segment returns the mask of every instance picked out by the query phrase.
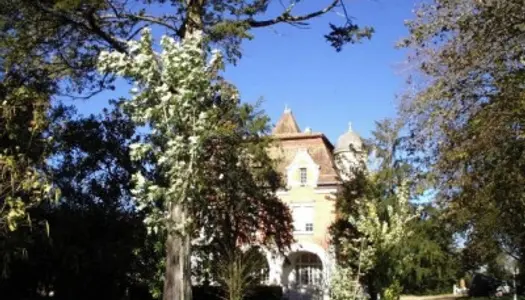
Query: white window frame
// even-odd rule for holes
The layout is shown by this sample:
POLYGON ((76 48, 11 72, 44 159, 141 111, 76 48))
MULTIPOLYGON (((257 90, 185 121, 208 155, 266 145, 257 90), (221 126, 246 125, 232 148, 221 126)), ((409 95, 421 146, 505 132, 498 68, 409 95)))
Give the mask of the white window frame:
POLYGON ((302 186, 306 186, 308 183, 308 168, 306 167, 300 167, 299 170, 299 175, 300 185, 302 186), (304 174, 304 179, 303 177, 304 174))
POLYGON ((302 220, 304 221, 300 224, 301 225, 296 227, 297 222, 295 219, 293 220, 294 228, 294 234, 313 234, 315 226, 314 224, 315 216, 315 207, 314 202, 308 202, 304 203, 294 203, 290 204, 290 208, 292 211, 292 217, 294 217, 294 210, 298 209, 299 208, 309 208, 313 211, 312 212, 311 220, 302 220), (311 224, 312 230, 307 230, 306 226, 307 224, 311 224))
POLYGON ((322 284, 323 276, 323 265, 321 259, 314 253, 306 252, 302 252, 304 253, 299 253, 296 259, 295 265, 296 283, 300 286, 318 286, 322 284), (303 259, 305 258, 309 258, 305 261, 303 259))
POLYGON ((313 221, 311 222, 306 222, 305 225, 305 232, 313 232, 314 230, 313 225, 313 221), (310 226, 310 230, 309 228, 310 226))

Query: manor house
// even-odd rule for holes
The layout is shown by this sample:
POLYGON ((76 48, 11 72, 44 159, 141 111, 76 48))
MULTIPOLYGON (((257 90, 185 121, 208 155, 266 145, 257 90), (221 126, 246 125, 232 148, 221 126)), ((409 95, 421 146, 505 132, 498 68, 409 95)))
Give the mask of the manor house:
POLYGON ((266 283, 282 285, 288 298, 292 300, 328 299, 328 285, 335 262, 332 248, 330 244, 329 227, 336 218, 334 195, 344 177, 342 170, 348 170, 350 165, 365 158, 361 138, 350 128, 339 137, 335 145, 321 132, 315 132, 310 129, 301 130, 296 121, 290 109, 286 109, 273 130, 272 134, 276 141, 269 154, 279 162, 278 170, 282 173, 285 183, 285 188, 277 192, 280 199, 290 207, 294 223, 294 235, 296 242, 285 255, 265 250, 269 269, 266 283))

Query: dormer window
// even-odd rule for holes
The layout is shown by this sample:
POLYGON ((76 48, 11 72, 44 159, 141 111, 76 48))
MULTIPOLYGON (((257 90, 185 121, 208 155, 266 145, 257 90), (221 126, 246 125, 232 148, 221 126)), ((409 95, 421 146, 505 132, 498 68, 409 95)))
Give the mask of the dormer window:
POLYGON ((308 152, 307 148, 297 149, 297 151, 294 158, 286 168, 287 188, 302 187, 309 187, 316 188, 319 177, 320 167, 314 161, 308 152))
POLYGON ((307 183, 308 178, 307 177, 307 168, 301 168, 299 169, 300 173, 300 182, 302 186, 305 186, 307 183))

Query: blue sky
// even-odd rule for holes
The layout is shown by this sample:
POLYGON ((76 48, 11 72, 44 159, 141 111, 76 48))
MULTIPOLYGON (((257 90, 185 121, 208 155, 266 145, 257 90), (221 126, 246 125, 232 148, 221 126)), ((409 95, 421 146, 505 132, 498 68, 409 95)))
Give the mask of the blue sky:
MULTIPOLYGON (((348 122, 352 122, 353 129, 364 137, 369 137, 370 132, 374 127, 374 121, 394 116, 397 100, 396 96, 402 93, 406 74, 405 59, 405 52, 394 48, 396 42, 408 34, 403 21, 412 18, 412 13, 416 0, 346 0, 349 13, 358 24, 374 26, 376 32, 372 39, 361 44, 345 46, 342 52, 337 53, 325 40, 323 36, 328 32, 328 22, 339 24, 345 20, 334 13, 311 22, 310 29, 299 29, 285 24, 253 31, 255 39, 243 43, 243 57, 236 66, 231 65, 227 66, 225 77, 239 88, 243 101, 254 102, 260 98, 264 99, 263 108, 275 123, 284 110, 285 105, 291 108, 301 128, 311 127, 313 131, 323 132, 334 142, 348 127, 348 122)), ((74 102, 81 114, 98 113, 106 104, 108 99, 127 95, 126 85, 119 85, 117 91, 103 93, 91 100, 74 102)), ((328 0, 310 0, 301 2, 296 11, 308 11, 320 8, 328 0)), ((279 7, 270 8, 269 14, 276 13, 279 7)))

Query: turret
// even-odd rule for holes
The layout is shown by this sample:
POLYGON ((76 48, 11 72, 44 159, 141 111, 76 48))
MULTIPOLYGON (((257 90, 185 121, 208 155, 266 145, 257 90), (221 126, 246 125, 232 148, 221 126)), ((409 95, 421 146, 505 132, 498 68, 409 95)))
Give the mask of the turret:
POLYGON ((363 142, 359 135, 352 130, 351 122, 349 124, 348 131, 341 135, 338 139, 333 152, 337 168, 341 179, 348 180, 353 170, 358 167, 363 167, 366 162, 366 152, 363 146, 363 142))

